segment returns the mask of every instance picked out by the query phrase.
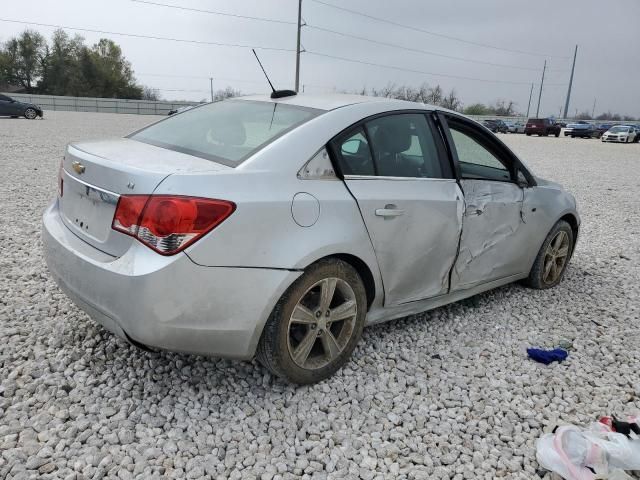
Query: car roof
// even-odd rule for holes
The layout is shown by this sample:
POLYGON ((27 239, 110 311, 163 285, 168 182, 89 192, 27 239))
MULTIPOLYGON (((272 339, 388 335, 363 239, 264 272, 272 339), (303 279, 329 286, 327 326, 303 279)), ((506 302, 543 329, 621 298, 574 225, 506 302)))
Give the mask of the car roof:
POLYGON ((310 94, 300 93, 300 94, 273 99, 268 94, 237 97, 235 99, 244 100, 270 102, 285 104, 328 111, 356 104, 369 103, 384 103, 394 107, 404 106, 404 108, 410 109, 421 108, 446 111, 447 110, 435 106, 414 102, 392 99, 384 97, 377 97, 349 94, 310 94))

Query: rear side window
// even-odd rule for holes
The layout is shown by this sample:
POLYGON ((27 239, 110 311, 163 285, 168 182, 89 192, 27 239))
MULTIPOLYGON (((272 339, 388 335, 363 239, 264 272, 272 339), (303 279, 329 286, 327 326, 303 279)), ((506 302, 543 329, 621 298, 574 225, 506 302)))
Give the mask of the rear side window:
POLYGON ((340 135, 331 142, 343 175, 422 178, 454 178, 441 138, 433 133, 437 129, 427 115, 420 113, 395 113, 376 117, 357 126, 340 135))
POLYGON ((204 105, 170 117, 133 134, 129 138, 164 148, 196 156, 234 167, 277 138, 323 112, 320 110, 278 103, 240 100, 230 100, 204 105))
POLYGON ((370 139, 378 176, 430 178, 443 178, 443 173, 435 141, 424 114, 396 114, 377 118, 366 123, 367 132, 370 139))

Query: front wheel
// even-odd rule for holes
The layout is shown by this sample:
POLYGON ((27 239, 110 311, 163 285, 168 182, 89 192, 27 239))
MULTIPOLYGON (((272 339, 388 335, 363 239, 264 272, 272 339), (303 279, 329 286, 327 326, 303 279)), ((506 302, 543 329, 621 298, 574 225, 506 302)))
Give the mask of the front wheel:
POLYGON ((547 236, 542 246, 539 251, 528 278, 525 280, 525 284, 533 288, 540 289, 550 288, 556 286, 562 279, 572 254, 575 240, 571 226, 565 221, 561 220, 556 223, 547 236))
POLYGON ((558 138, 560 136, 560 132, 559 131, 555 133, 555 137, 558 138))
POLYGON ((258 345, 257 358, 270 372, 288 381, 299 384, 315 383, 329 377, 347 362, 361 335, 364 324, 367 306, 366 292, 360 276, 352 266, 340 260, 323 260, 311 266, 287 291, 276 305, 266 324, 258 345))
POLYGON ((31 108, 27 108, 24 113, 25 118, 32 120, 36 118, 37 117, 37 113, 35 109, 31 108))

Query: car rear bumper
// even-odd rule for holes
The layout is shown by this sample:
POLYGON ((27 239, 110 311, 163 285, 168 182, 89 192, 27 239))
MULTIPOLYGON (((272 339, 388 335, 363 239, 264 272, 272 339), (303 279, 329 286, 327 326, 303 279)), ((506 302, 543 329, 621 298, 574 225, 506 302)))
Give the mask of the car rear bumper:
POLYGON ((96 249, 74 235, 61 221, 56 200, 45 212, 43 218, 43 243, 46 262, 53 277, 73 302, 109 331, 132 342, 167 350, 242 359, 248 359, 253 356, 264 325, 277 301, 288 287, 302 273, 297 271, 257 268, 206 267, 197 265, 184 253, 168 257, 159 255, 136 241, 122 257, 114 258, 96 249))

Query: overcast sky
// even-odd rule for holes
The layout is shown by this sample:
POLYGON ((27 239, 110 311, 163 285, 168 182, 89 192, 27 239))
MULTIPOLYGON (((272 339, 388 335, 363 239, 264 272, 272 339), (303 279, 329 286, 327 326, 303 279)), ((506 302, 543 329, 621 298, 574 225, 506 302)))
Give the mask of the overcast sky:
MULTIPOLYGON (((496 46, 513 51, 500 50, 449 39, 393 25, 332 8, 314 0, 303 0, 303 17, 309 26, 303 29, 302 44, 309 53, 302 53, 301 82, 309 93, 384 87, 389 83, 417 86, 424 82, 456 90, 466 106, 476 102, 491 103, 498 99, 515 100, 518 109, 526 113, 531 83, 535 83, 532 107, 534 113, 543 64, 546 58, 548 66, 540 114, 557 116, 565 100, 574 46, 579 45, 570 113, 592 109, 596 98, 596 112, 611 111, 640 117, 640 0, 591 0, 569 1, 547 0, 321 0, 328 3, 432 32, 480 44, 496 46), (318 27, 434 53, 519 68, 472 63, 385 46, 310 28, 318 27), (434 74, 429 75, 323 57, 319 53, 434 74), (454 77, 470 77, 481 81, 454 77)), ((0 18, 116 32, 295 50, 298 0, 157 0, 153 2, 291 22, 295 24, 266 22, 182 10, 124 0, 97 1, 75 0, 35 0, 28 2, 4 2, 0 18)), ((198 100, 208 96, 210 75, 216 89, 230 85, 249 94, 269 91, 250 49, 78 32, 91 44, 104 35, 120 43, 140 82, 161 90, 162 98, 198 100)), ((258 50, 263 62, 277 88, 293 88, 295 59, 294 51, 258 50)), ((0 21, 0 42, 21 32, 27 26, 0 21)), ((32 26, 49 38, 55 28, 32 26)))

